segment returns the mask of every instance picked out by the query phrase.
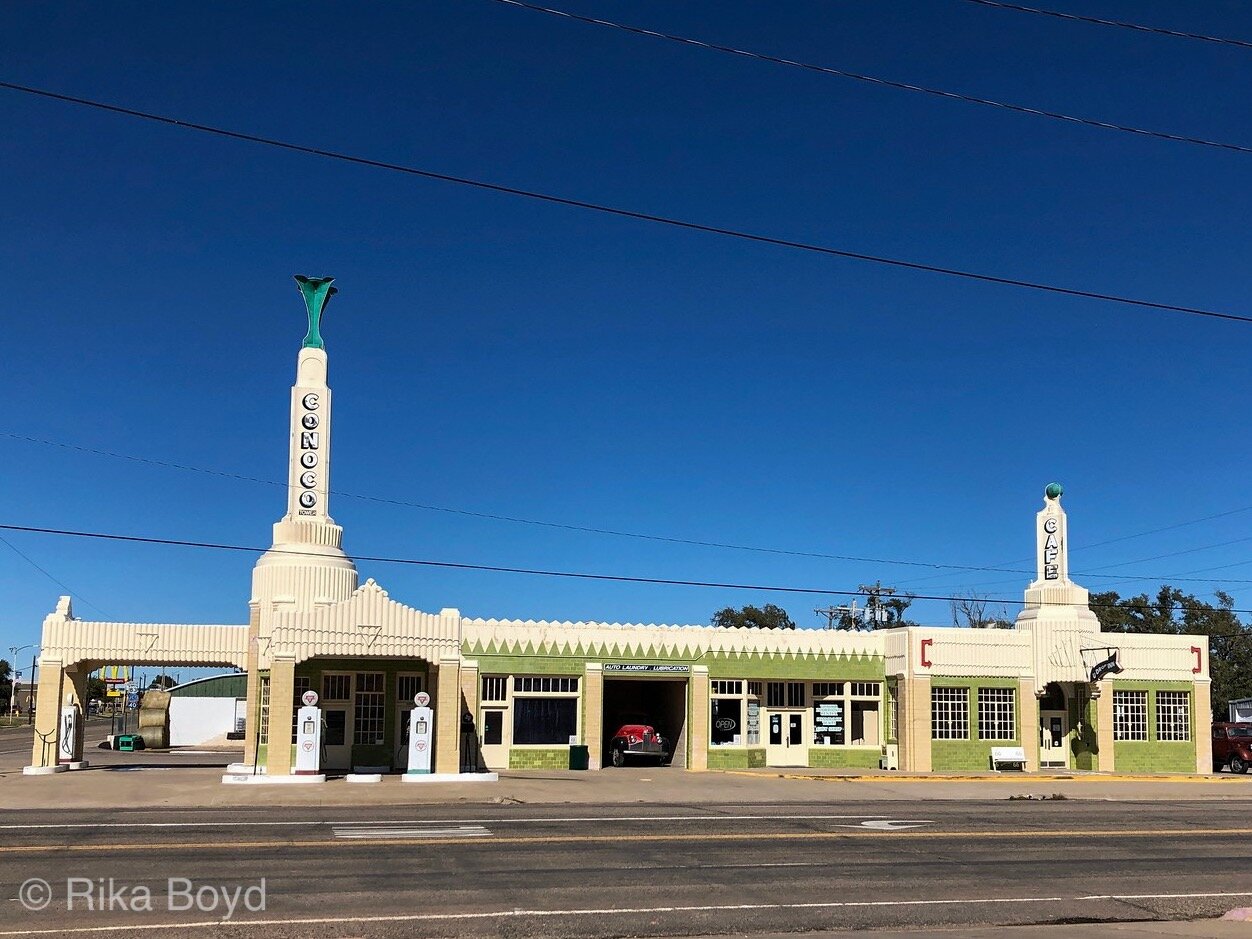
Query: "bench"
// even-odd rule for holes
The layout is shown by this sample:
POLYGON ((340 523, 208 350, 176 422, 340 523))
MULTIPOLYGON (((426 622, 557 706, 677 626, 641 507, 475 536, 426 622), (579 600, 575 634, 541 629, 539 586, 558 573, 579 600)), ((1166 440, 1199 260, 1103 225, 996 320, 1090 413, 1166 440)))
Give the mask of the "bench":
POLYGON ((990 762, 992 771, 1000 771, 1001 764, 1016 764, 1018 770, 1024 771, 1027 758, 1023 747, 991 747, 990 762))

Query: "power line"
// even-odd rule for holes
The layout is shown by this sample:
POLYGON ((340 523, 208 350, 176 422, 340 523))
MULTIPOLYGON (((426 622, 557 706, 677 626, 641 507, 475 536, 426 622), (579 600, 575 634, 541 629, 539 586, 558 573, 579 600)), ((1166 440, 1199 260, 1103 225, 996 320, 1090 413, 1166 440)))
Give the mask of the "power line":
POLYGON ((1157 555, 1104 565, 1091 569, 1095 571, 1106 570, 1123 566, 1191 554, 1213 549, 1252 541, 1252 536, 1249 536, 1213 544, 1205 545, 1157 555))
MULTIPOLYGON (((1108 545, 1177 529, 1204 522, 1252 511, 1252 506, 1245 506, 1160 527, 1074 547, 1071 551, 1085 551, 1108 545)), ((1023 557, 1002 562, 996 562, 985 569, 993 571, 1007 565, 1025 563, 1034 559, 1030 557, 1023 557)), ((919 583, 929 581, 945 576, 943 573, 925 577, 915 578, 905 582, 899 586, 906 586, 910 583, 919 583)), ((1195 571, 1184 571, 1182 575, 1205 572, 1222 568, 1206 568, 1195 571)), ((1183 575, 1177 576, 1167 576, 1163 579, 1183 580, 1183 575)), ((1137 578, 1127 575, 1124 579, 1158 579, 1156 578, 1137 578)), ((1076 576, 1088 576, 1086 571, 1076 576)), ((1002 583, 1005 581, 998 581, 993 583, 1002 583)), ((1239 564, 1252 562, 1239 562, 1239 564)), ((1095 568, 1099 570, 1104 568, 1095 568)))
POLYGON ((968 2, 984 6, 1056 18, 1155 34, 1247 48, 1252 48, 1252 41, 1214 36, 1145 25, 1131 22, 1105 19, 1095 17, 1037 8, 994 0, 965 0, 968 2))
MULTIPOLYGON (((777 548, 645 533, 548 521, 434 505, 331 489, 330 494, 339 497, 482 519, 529 525, 576 532, 676 544, 817 559, 926 568, 944 572, 933 576, 944 577, 951 571, 1032 575, 1033 570, 1001 566, 965 565, 926 561, 877 558, 777 548)), ((289 489, 289 483, 242 474, 45 439, 0 430, 2 437, 143 464, 289 489)), ((1074 575, 1124 580, 1197 580, 1203 582, 1252 583, 1248 580, 1221 578, 1189 578, 1171 575, 1154 575, 1098 574, 1102 567, 1087 571, 1077 571, 1074 575)), ((1114 567, 1220 547, 1252 539, 1247 538, 1106 566, 1114 567)), ((896 584, 902 586, 934 578, 927 577, 896 584)), ((1005 564, 1029 561, 1033 558, 1023 559, 1005 564)), ((1220 513, 1207 519, 1234 513, 1220 513)), ((1180 523, 1157 532, 1189 523, 1180 523)), ((1009 582, 1000 579, 996 584, 1009 582)))
POLYGON ((749 232, 544 193, 467 177, 463 177, 222 128, 8 82, 0 81, 0 88, 239 141, 248 142, 332 160, 378 169, 625 218, 816 254, 1065 296, 1244 323, 1252 323, 1252 316, 1188 306, 1147 300, 894 258, 749 232))
MULTIPOLYGON (((331 495, 388 505, 406 507, 495 521, 501 521, 585 533, 677 544, 827 560, 920 567, 939 570, 965 570, 1028 574, 1026 570, 978 567, 923 561, 851 556, 820 552, 795 550, 660 535, 590 526, 585 526, 455 508, 331 489, 331 495)), ((112 451, 0 431, 2 437, 172 469, 200 473, 217 477, 252 482, 289 489, 289 483, 236 473, 209 469, 192 465, 136 456, 112 451)))
POLYGON ((1243 145, 1148 129, 1021 105, 920 85, 892 80, 844 69, 810 63, 620 23, 529 3, 522 0, 493 0, 501 4, 634 34, 732 55, 844 78, 880 86, 1075 124, 1147 137, 1244 153, 1252 153, 1252 146, 1243 145))
POLYGON ((95 610, 104 616, 108 614, 81 594, 57 578, 20 550, 5 538, 0 537, 0 541, 23 560, 32 567, 69 594, 78 598, 81 602, 95 610))
MULTIPOLYGON (((646 577, 526 568, 396 557, 348 554, 352 561, 498 573, 504 573, 608 582, 742 590, 761 592, 850 597, 865 595, 863 590, 849 590, 646 577)), ((150 545, 184 547, 256 554, 269 553, 308 557, 302 552, 252 546, 49 528, 45 527, 0 524, 0 530, 150 545)), ((967 599, 960 596, 911 594, 910 599, 946 601, 967 599)), ((989 597, 984 599, 989 603, 1025 605, 1025 600, 989 597)), ((1071 605, 1044 600, 1039 605, 1071 605)), ((1252 613, 1252 609, 1233 609, 1232 613, 1252 613)))

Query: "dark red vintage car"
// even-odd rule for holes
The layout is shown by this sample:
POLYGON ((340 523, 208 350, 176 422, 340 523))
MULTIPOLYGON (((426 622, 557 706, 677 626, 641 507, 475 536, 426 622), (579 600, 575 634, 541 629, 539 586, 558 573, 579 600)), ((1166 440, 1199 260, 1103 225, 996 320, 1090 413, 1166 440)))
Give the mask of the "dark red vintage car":
POLYGON ((622 725, 613 736, 610 743, 610 759, 613 766, 620 767, 639 760, 654 760, 662 764, 667 763, 671 755, 664 740, 652 725, 632 723, 622 725))
POLYGON ((1252 765, 1252 723, 1234 723, 1220 722, 1212 724, 1212 759, 1214 771, 1219 773, 1223 765, 1229 765, 1231 773, 1247 773, 1252 765))

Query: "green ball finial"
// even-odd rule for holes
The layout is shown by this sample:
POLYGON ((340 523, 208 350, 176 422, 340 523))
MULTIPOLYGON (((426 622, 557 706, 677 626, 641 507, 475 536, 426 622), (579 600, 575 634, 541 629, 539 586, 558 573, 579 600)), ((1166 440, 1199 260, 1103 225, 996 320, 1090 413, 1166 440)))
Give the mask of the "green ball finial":
POLYGON ((1045 497, 1052 500, 1058 499, 1063 495, 1064 491, 1063 486, 1055 481, 1047 485, 1045 489, 1045 497))

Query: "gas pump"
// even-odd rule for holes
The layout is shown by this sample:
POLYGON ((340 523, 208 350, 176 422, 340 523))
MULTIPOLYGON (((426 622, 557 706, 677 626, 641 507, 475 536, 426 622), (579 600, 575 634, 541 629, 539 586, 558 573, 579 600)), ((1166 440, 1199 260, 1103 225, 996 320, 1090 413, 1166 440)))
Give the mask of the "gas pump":
POLYGON ((418 692, 414 698, 415 706, 409 715, 408 765, 407 774, 427 774, 431 773, 431 756, 433 749, 433 710, 429 707, 430 695, 425 692, 418 692))
POLYGON ((61 709, 58 742, 58 764, 73 764, 76 769, 81 764, 80 757, 79 740, 81 715, 72 695, 67 695, 65 704, 61 709))
POLYGON ((297 713, 296 730, 296 758, 293 773, 297 775, 320 775, 320 762, 322 746, 322 730, 321 709, 317 707, 318 697, 316 691, 308 690, 302 696, 303 705, 297 713))

